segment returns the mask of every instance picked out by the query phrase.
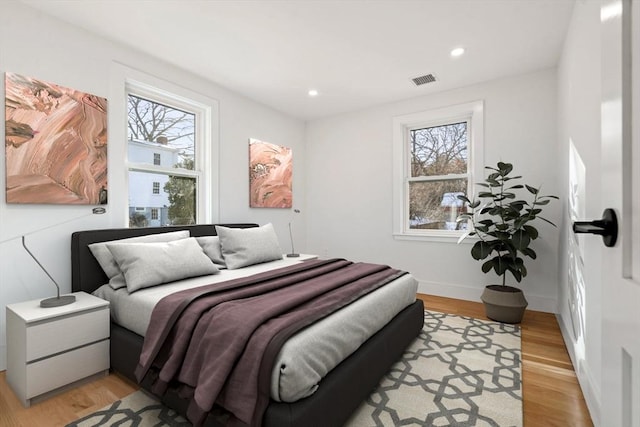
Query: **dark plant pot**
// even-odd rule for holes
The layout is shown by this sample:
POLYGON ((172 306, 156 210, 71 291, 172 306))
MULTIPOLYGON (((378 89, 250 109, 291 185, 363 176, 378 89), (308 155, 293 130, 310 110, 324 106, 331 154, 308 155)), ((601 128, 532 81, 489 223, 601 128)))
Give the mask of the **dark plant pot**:
POLYGON ((482 294, 481 299, 484 303, 486 315, 490 319, 504 323, 514 324, 521 322, 526 308, 528 304, 522 291, 516 287, 497 285, 488 285, 482 294))

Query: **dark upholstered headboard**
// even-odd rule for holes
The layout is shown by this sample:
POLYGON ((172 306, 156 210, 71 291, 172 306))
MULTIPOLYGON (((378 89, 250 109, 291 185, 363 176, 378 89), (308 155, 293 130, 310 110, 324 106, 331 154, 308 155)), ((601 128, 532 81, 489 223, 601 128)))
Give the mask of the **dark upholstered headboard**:
MULTIPOLYGON (((92 243, 115 240, 144 235, 162 233, 181 230, 189 230, 192 237, 216 235, 215 226, 212 224, 200 225, 136 228, 102 229, 73 232, 71 240, 72 292, 83 291, 91 293, 109 280, 88 247, 92 243)), ((232 224, 218 224, 226 227, 237 228, 246 228, 257 227, 259 224, 245 223, 236 223, 232 224)))

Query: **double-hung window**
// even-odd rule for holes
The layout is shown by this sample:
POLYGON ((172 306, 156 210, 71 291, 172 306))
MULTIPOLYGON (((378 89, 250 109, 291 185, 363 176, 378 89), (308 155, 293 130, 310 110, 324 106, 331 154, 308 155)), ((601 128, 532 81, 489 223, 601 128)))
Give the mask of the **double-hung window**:
POLYGON ((209 193, 211 169, 210 149, 211 145, 211 108, 198 102, 170 92, 138 83, 128 82, 126 86, 127 93, 128 163, 129 207, 129 223, 131 227, 150 226, 183 225, 209 221, 208 212, 211 202, 209 193))
POLYGON ((473 194, 474 177, 482 177, 482 165, 483 103, 479 101, 472 103, 443 108, 394 118, 394 237, 399 238, 441 238, 456 237, 463 233, 467 226, 466 222, 457 222, 457 216, 467 208, 458 196, 464 194, 468 195, 473 194))

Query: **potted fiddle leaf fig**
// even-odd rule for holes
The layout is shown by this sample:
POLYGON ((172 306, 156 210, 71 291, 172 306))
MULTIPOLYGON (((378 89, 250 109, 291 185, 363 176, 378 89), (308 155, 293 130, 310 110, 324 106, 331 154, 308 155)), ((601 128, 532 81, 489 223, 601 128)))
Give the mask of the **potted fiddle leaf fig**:
POLYGON ((557 197, 550 195, 541 195, 538 188, 519 183, 521 176, 512 176, 513 164, 498 162, 496 167, 484 167, 491 171, 485 180, 477 185, 484 188, 477 195, 477 199, 471 201, 465 194, 457 197, 468 204, 469 211, 458 216, 458 221, 468 221, 471 226, 468 232, 459 239, 458 243, 470 236, 477 236, 478 239, 471 248, 471 255, 475 260, 483 261, 481 269, 484 274, 493 271, 502 278, 502 285, 491 284, 486 286, 481 298, 484 304, 487 318, 506 323, 520 323, 528 304, 521 289, 507 285, 507 272, 519 283, 527 274, 525 263, 526 258, 536 259, 537 255, 530 244, 540 236, 536 225, 540 220, 555 226, 552 222, 540 215, 544 206, 557 197), (527 196, 522 198, 521 192, 527 196))

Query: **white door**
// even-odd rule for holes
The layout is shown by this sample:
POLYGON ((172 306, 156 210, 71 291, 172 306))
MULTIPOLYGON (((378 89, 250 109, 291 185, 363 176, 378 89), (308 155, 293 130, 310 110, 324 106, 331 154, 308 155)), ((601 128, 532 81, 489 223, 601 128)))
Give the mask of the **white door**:
POLYGON ((619 223, 618 241, 614 248, 603 249, 602 282, 602 331, 603 335, 601 409, 600 419, 602 427, 640 427, 640 180, 638 175, 640 171, 640 101, 639 54, 640 0, 602 0, 601 16, 602 44, 602 139, 601 143, 603 198, 604 208, 613 208, 617 214, 619 223))

